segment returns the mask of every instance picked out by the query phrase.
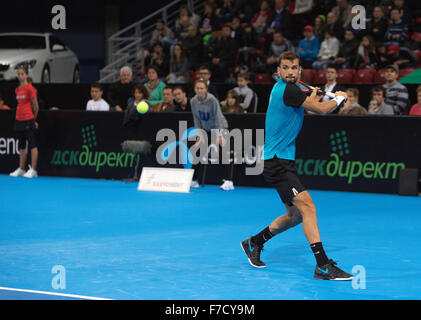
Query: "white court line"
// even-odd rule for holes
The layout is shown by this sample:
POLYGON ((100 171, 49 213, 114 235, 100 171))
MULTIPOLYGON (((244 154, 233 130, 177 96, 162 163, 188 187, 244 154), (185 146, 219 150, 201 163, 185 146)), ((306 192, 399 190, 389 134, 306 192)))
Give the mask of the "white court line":
POLYGON ((79 295, 71 294, 67 294, 51 292, 33 290, 21 289, 4 287, 0 287, 0 290, 11 291, 28 293, 32 293, 48 295, 58 296, 76 298, 92 300, 112 300, 110 299, 96 297, 79 295))

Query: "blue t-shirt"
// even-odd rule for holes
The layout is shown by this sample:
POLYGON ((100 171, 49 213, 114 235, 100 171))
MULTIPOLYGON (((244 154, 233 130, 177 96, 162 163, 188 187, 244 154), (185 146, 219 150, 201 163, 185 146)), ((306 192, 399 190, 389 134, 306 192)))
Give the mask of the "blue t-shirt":
POLYGON ((301 106, 307 96, 302 90, 299 84, 286 83, 281 78, 277 78, 277 81, 272 90, 266 115, 265 132, 265 142, 263 156, 263 160, 267 160, 276 157, 289 160, 295 160, 295 141, 301 129, 304 116, 304 110, 301 106))

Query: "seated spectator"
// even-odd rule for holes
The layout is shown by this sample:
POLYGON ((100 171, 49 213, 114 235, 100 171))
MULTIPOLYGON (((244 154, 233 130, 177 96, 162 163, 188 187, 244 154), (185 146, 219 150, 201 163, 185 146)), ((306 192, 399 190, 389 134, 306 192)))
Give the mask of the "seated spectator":
POLYGON ((163 102, 163 90, 166 86, 165 83, 158 78, 158 70, 157 68, 153 66, 149 66, 147 69, 147 76, 148 80, 145 84, 146 89, 147 88, 149 95, 149 99, 152 105, 154 105, 158 103, 163 102))
POLYGON ((234 15, 234 9, 233 0, 224 0, 221 8, 217 8, 215 14, 216 12, 216 15, 220 24, 224 24, 230 22, 232 19, 234 15))
POLYGON ((175 110, 175 106, 174 101, 172 88, 170 87, 167 87, 163 88, 163 101, 154 105, 151 111, 154 112, 174 112, 175 110))
POLYGON ((121 112, 125 106, 127 106, 129 97, 132 97, 133 87, 134 85, 132 81, 132 69, 126 65, 125 67, 121 68, 120 73, 120 79, 118 82, 114 83, 109 87, 108 94, 108 100, 111 107, 117 111, 121 112))
POLYGON ((337 0, 337 6, 332 9, 332 13, 334 13, 338 18, 338 20, 340 24, 343 28, 346 28, 351 21, 353 16, 352 15, 352 7, 348 2, 347 0, 337 0))
POLYGON ((340 115, 355 116, 363 116, 368 114, 367 110, 363 107, 358 105, 354 106, 353 106, 346 109, 344 110, 343 108, 340 112, 340 115))
POLYGON ((405 0, 393 0, 393 7, 400 9, 402 13, 402 20, 407 24, 409 24, 411 21, 411 14, 410 10, 405 4, 405 0))
POLYGON ((219 96, 217 88, 214 84, 211 83, 212 72, 210 68, 206 66, 201 66, 199 69, 198 75, 199 79, 201 79, 205 81, 207 86, 207 91, 212 94, 218 99, 219 99, 219 96))
POLYGON ((240 18, 238 16, 234 16, 231 22, 231 37, 236 41, 238 45, 241 45, 241 38, 244 31, 242 26, 240 18))
POLYGON ((181 17, 177 26, 176 25, 175 33, 175 37, 177 42, 181 42, 187 37, 188 33, 188 29, 191 24, 192 26, 192 24, 189 17, 186 15, 185 15, 181 17))
POLYGON ((236 0, 235 2, 234 11, 237 16, 241 19, 241 22, 250 22, 255 13, 259 10, 260 3, 258 1, 252 0, 236 0))
POLYGON ((266 34, 266 30, 269 25, 272 18, 272 12, 270 8, 269 2, 266 0, 262 0, 260 6, 260 10, 254 14, 253 18, 251 19, 251 23, 259 36, 263 36, 266 34))
POLYGON ((385 96, 386 92, 383 86, 375 86, 371 91, 372 100, 371 101, 368 109, 368 113, 372 115, 395 115, 393 107, 385 102, 385 96))
POLYGON ((179 18, 176 22, 176 28, 180 27, 181 20, 183 20, 185 16, 186 17, 189 19, 190 24, 195 25, 193 26, 198 27, 199 25, 200 20, 200 16, 193 12, 191 12, 187 5, 182 5, 179 10, 179 18))
POLYGON ((158 42, 153 45, 153 49, 152 53, 145 58, 145 67, 153 66, 157 69, 159 78, 164 78, 169 72, 169 60, 162 44, 158 42))
POLYGON ((180 44, 176 44, 173 48, 173 52, 170 59, 170 72, 166 79, 167 83, 171 84, 182 83, 188 83, 190 80, 187 57, 186 57, 180 44))
POLYGON ((357 68, 361 69, 366 68, 373 68, 375 67, 376 59, 376 52, 374 44, 373 39, 370 35, 366 35, 364 36, 363 36, 358 49, 358 52, 355 64, 357 68))
POLYGON ((198 33, 198 29, 193 25, 188 26, 188 32, 182 43, 182 47, 184 50, 189 63, 189 69, 195 69, 199 66, 202 61, 203 57, 203 44, 202 37, 198 33))
POLYGON ((390 15, 391 18, 387 29, 385 35, 386 44, 389 45, 395 44, 400 46, 404 41, 408 33, 408 24, 401 19, 403 14, 402 9, 396 8, 392 8, 390 15))
POLYGON ((273 35, 273 40, 269 47, 268 58, 266 59, 266 63, 270 68, 268 72, 272 71, 273 67, 278 65, 279 63, 279 58, 282 53, 286 51, 290 51, 295 52, 295 49, 293 45, 290 40, 286 39, 283 35, 281 31, 275 31, 273 35))
POLYGON ((280 31, 287 37, 291 37, 292 33, 290 32, 291 20, 291 16, 286 6, 286 0, 274 0, 274 10, 273 15, 272 22, 267 29, 266 32, 269 35, 273 35, 276 30, 280 31))
POLYGON ((175 86, 173 89, 173 94, 175 106, 175 111, 178 112, 191 112, 191 108, 190 99, 188 99, 186 91, 183 86, 175 86))
POLYGON ((229 90, 227 94, 226 100, 225 100, 223 106, 221 103, 222 108, 221 109, 223 113, 244 113, 244 110, 240 104, 240 98, 235 90, 229 90))
POLYGON ((221 32, 221 38, 217 40, 214 44, 214 50, 208 54, 208 55, 211 60, 209 67, 211 68, 215 81, 219 82, 223 82, 227 79, 229 74, 227 69, 234 66, 236 56, 237 52, 237 45, 234 39, 231 38, 231 29, 229 25, 224 25, 221 32))
POLYGON ((155 29, 152 34, 152 39, 151 37, 150 44, 152 48, 154 44, 159 43, 163 45, 171 46, 175 44, 175 39, 174 34, 171 29, 170 29, 164 25, 166 24, 161 20, 156 21, 156 25, 155 29))
POLYGON ((251 67, 254 63, 251 58, 249 54, 252 51, 257 49, 259 47, 257 34, 252 25, 248 23, 244 26, 243 33, 242 31, 237 40, 238 47, 239 59, 238 64, 247 66, 251 67))
POLYGON ((86 107, 86 111, 109 111, 110 107, 108 103, 103 99, 102 98, 103 93, 103 89, 101 85, 99 83, 95 83, 91 85, 90 96, 91 94, 91 100, 88 101, 86 107))
POLYGON ((360 108, 364 109, 363 113, 367 113, 367 110, 360 105, 359 102, 359 90, 356 88, 349 88, 346 90, 347 96, 347 100, 344 105, 339 112, 339 114, 350 114, 350 112, 354 115, 359 112, 355 110, 351 112, 352 109, 357 108, 355 109, 360 109, 360 108))
POLYGON ((341 41, 343 40, 344 30, 341 25, 335 13, 331 12, 330 11, 327 15, 326 22, 324 29, 325 31, 328 30, 339 40, 341 41))
POLYGON ((409 115, 414 116, 421 116, 421 85, 419 86, 418 86, 416 91, 417 97, 417 103, 412 106, 410 111, 409 115))
POLYGON ((317 70, 326 68, 328 65, 332 64, 334 59, 337 55, 339 51, 340 42, 337 38, 333 36, 332 32, 328 30, 325 31, 324 39, 321 44, 320 49, 317 60, 313 62, 312 67, 317 70))
POLYGON ((300 57, 301 64, 304 69, 312 69, 312 64, 317 58, 320 46, 319 40, 314 35, 312 26, 308 25, 304 27, 304 39, 301 40, 297 48, 297 53, 300 57))
POLYGON ((358 54, 359 40, 355 36, 353 30, 346 30, 345 33, 344 41, 341 43, 337 57, 334 60, 335 65, 339 68, 347 69, 348 68, 354 68, 355 66, 357 55, 358 54))
POLYGON ((376 69, 382 69, 389 65, 388 61, 387 50, 387 46, 383 43, 378 43, 376 46, 376 50, 375 65, 376 69))
POLYGON ((416 66, 417 63, 416 58, 413 54, 409 49, 404 47, 400 47, 397 45, 390 45, 388 48, 387 52, 388 64, 392 64, 396 66, 401 69, 408 68, 416 66))
POLYGON ((149 100, 149 95, 148 91, 144 85, 142 84, 136 84, 133 89, 133 98, 129 103, 127 107, 127 111, 128 110, 133 107, 137 107, 138 104, 143 101, 147 103, 149 107, 149 111, 150 110, 152 109, 152 105, 150 101, 149 100))
POLYGON ((209 3, 205 3, 204 6, 204 10, 199 26, 199 30, 202 36, 205 36, 218 29, 220 24, 216 16, 215 10, 213 6, 209 3))
POLYGON ((386 92, 385 96, 387 104, 392 106, 395 114, 399 115, 408 113, 408 110, 407 110, 409 103, 408 91, 406 87, 398 82, 397 80, 399 76, 399 68, 394 65, 390 65, 385 67, 385 77, 386 83, 382 86, 385 88, 386 92))
MULTIPOLYGON (((346 89, 341 85, 336 82, 338 74, 337 72, 337 68, 333 65, 326 67, 325 79, 326 77, 326 83, 320 88, 326 92, 330 92, 334 93, 338 91, 345 91, 346 89)), ((331 99, 325 95, 325 96, 321 98, 321 102, 329 101, 331 99)), ((339 109, 335 109, 332 113, 335 114, 339 112, 339 109)))
POLYGON ((257 104, 257 96, 253 90, 248 87, 250 81, 250 77, 248 73, 239 73, 237 76, 237 85, 238 86, 233 89, 237 94, 239 99, 240 105, 243 109, 244 111, 248 111, 253 112, 254 109, 257 104))
POLYGON ((383 6, 375 6, 373 10, 373 14, 372 18, 367 21, 367 33, 371 35, 376 43, 385 41, 384 40, 384 36, 386 32, 388 25, 388 23, 384 16, 383 6))
MULTIPOLYGON (((323 15, 321 14, 316 17, 315 16, 314 25, 314 33, 315 35, 319 40, 321 43, 324 39, 325 33, 325 27, 326 17, 323 15)), ((332 35, 333 37, 333 34, 332 35)))
POLYGON ((10 107, 4 104, 4 101, 2 97, 0 95, 0 110, 10 110, 10 107))

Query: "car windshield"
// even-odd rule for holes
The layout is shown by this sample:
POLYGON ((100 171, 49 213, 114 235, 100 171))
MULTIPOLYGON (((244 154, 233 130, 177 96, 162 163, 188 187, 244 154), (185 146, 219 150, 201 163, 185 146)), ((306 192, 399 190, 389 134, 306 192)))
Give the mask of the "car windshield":
POLYGON ((45 38, 46 37, 42 36, 18 35, 2 35, 0 38, 0 49, 46 49, 45 38))

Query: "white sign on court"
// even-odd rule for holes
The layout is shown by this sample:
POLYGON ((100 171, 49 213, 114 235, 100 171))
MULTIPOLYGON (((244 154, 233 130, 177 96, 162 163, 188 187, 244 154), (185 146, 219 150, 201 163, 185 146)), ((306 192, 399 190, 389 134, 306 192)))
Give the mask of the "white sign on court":
POLYGON ((138 186, 137 190, 142 191, 176 192, 185 193, 189 193, 194 171, 193 169, 165 168, 147 167, 143 167, 138 186))

